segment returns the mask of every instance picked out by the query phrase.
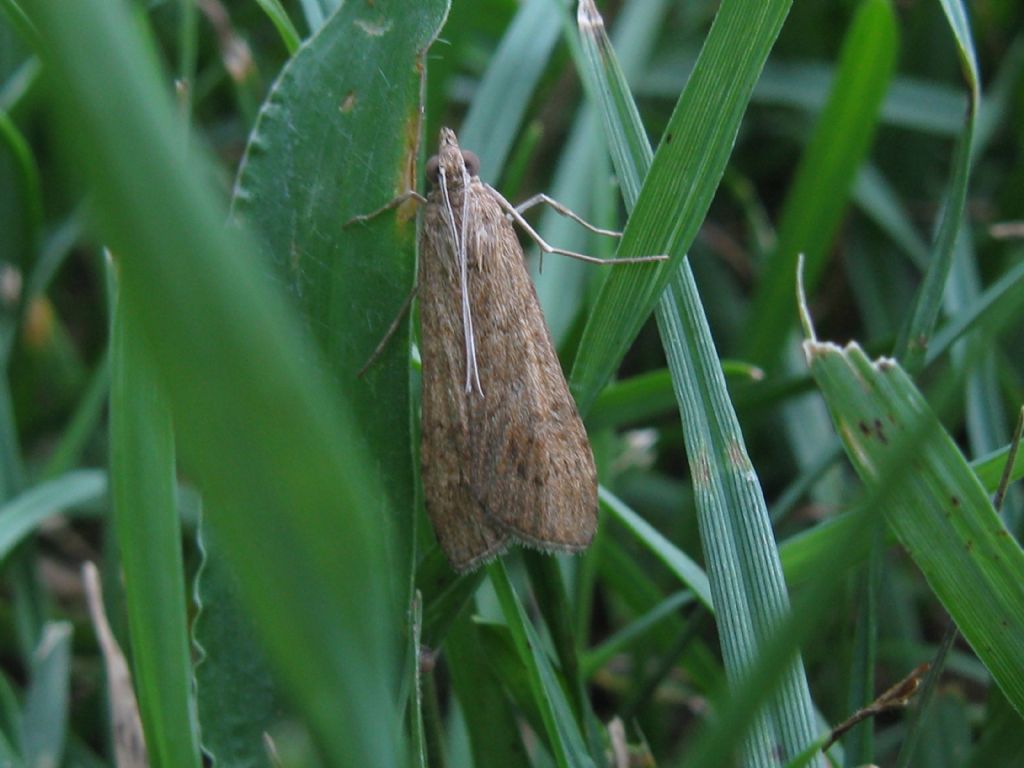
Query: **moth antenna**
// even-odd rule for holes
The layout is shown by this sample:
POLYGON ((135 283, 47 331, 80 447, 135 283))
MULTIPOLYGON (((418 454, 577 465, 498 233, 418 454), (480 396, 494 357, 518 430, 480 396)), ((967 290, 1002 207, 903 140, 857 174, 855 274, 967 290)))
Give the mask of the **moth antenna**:
MULTIPOLYGON (((462 175, 462 238, 460 242, 462 246, 462 264, 464 292, 462 301, 466 317, 466 326, 469 330, 466 336, 473 351, 466 359, 466 392, 473 391, 472 384, 476 384, 476 391, 483 397, 483 389, 480 385, 480 368, 476 364, 476 336, 473 332, 473 315, 469 300, 469 251, 467 235, 467 231, 469 224, 469 197, 472 193, 472 186, 470 182, 469 173, 463 164, 462 175), (471 381, 469 375, 471 370, 473 375, 471 381)), ((477 258, 482 261, 484 253, 477 253, 477 258)))
POLYGON ((466 236, 468 205, 468 186, 464 186, 462 220, 462 233, 457 230, 447 184, 446 172, 443 163, 438 163, 439 184, 455 250, 456 261, 459 267, 460 277, 460 287, 466 356, 466 375, 465 392, 472 393, 474 381, 482 396, 482 388, 480 387, 473 330, 469 291, 468 272, 468 257, 466 245, 466 236))

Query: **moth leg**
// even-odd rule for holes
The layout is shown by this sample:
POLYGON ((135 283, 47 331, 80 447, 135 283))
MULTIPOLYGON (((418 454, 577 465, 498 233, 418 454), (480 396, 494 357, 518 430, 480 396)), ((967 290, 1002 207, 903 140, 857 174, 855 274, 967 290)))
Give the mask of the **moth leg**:
POLYGON ((364 222, 372 219, 388 211, 395 209, 405 202, 411 199, 415 199, 419 204, 425 204, 428 200, 413 189, 399 195, 383 206, 369 213, 355 216, 347 220, 342 226, 347 227, 357 222, 364 222))
POLYGON ((521 215, 529 209, 540 204, 546 204, 560 214, 571 219, 587 229, 597 234, 612 237, 622 237, 622 232, 600 228, 591 224, 570 209, 544 193, 540 193, 517 205, 516 209, 521 215))
POLYGON ((667 260, 668 256, 664 255, 629 257, 614 259, 603 259, 554 247, 547 243, 531 226, 522 216, 519 211, 491 186, 484 183, 484 187, 489 191, 512 218, 537 244, 543 252, 563 255, 581 260, 590 263, 605 265, 612 265, 624 263, 637 263, 667 260))
POLYGON ((397 331, 400 323, 409 311, 412 301, 418 291, 418 284, 416 284, 409 293, 398 313, 390 325, 385 334, 367 361, 357 373, 357 378, 362 378, 366 372, 377 360, 383 352, 387 344, 397 331))

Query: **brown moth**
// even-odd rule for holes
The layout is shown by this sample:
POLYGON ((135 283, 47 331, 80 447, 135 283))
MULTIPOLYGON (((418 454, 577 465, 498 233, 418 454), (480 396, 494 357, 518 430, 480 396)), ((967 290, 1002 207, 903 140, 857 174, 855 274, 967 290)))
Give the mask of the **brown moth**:
MULTIPOLYGON (((472 152, 461 150, 453 130, 441 129, 438 154, 427 162, 427 175, 434 189, 425 198, 412 191, 398 197, 376 212, 355 217, 348 223, 367 220, 413 197, 425 205, 419 241, 420 348, 422 363, 422 473, 427 511, 440 544, 455 570, 467 571, 500 554, 510 543, 519 542, 545 551, 578 552, 589 546, 597 527, 597 477, 590 444, 558 361, 510 216, 546 251, 601 264, 662 260, 664 256, 603 260, 548 246, 519 214, 525 208, 542 201, 599 234, 619 235, 595 228, 542 194, 516 208, 478 177, 479 161, 472 152)), ((399 323, 397 319, 364 371, 399 323)))
POLYGON ((476 156, 461 150, 453 131, 442 128, 438 153, 426 166, 433 188, 426 200, 420 237, 419 275, 422 375, 422 472, 427 510, 441 546, 456 570, 467 570, 500 553, 512 540, 550 551, 578 552, 588 546, 596 532, 598 507, 596 470, 590 444, 555 353, 518 240, 497 193, 479 179, 476 156))

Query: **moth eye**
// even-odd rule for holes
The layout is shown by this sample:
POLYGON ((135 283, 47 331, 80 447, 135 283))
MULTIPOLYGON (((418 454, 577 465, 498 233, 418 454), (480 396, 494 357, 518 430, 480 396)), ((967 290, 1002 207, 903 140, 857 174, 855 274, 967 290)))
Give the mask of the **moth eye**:
POLYGON ((439 159, 437 155, 433 155, 428 160, 425 166, 425 175, 431 186, 436 187, 438 186, 439 174, 439 159))
POLYGON ((462 154, 467 171, 471 177, 475 177, 479 174, 480 162, 478 156, 473 152, 469 150, 462 150, 462 154))

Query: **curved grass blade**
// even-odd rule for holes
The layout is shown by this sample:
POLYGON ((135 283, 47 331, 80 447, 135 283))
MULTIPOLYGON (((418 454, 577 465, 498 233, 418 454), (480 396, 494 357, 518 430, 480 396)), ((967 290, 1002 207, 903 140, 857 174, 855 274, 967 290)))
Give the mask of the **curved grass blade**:
POLYGON ((4 560, 29 534, 50 517, 63 513, 69 508, 88 504, 102 499, 107 493, 107 474, 100 470, 76 470, 34 486, 0 506, 0 563, 4 560))
POLYGON ((274 25, 286 48, 290 54, 294 55, 301 43, 301 37, 279 0, 255 0, 274 25))

